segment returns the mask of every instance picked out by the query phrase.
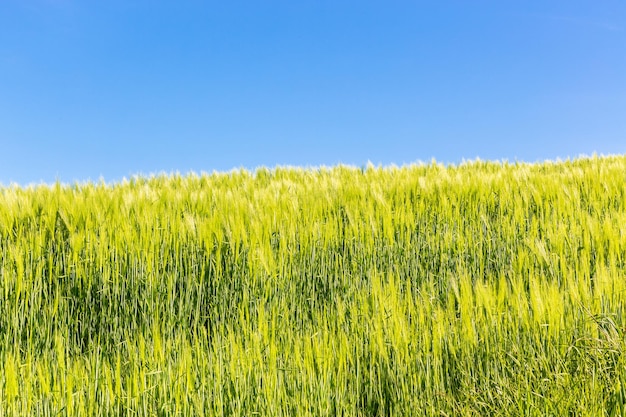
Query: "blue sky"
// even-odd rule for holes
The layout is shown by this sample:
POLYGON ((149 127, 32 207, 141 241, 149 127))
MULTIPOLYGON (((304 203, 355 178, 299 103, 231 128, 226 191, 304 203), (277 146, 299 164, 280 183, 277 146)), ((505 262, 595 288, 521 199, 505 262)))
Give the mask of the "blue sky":
POLYGON ((0 183, 67 182, 94 180, 118 181, 131 175, 178 171, 182 173, 282 165, 313 166, 338 164, 402 164, 433 159, 450 164, 474 158, 537 161, 589 154, 626 154, 626 4, 621 0, 401 1, 295 0, 233 1, 63 0, 1 0, 0 5, 0 183))

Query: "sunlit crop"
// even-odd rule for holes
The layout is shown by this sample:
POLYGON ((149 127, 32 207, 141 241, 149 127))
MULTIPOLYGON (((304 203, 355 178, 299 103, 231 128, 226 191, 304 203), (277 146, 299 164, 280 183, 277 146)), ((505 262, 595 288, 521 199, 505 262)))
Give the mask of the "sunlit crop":
POLYGON ((0 188, 0 416, 452 416, 601 416, 626 415, 626 157, 617 156, 535 164, 472 162, 450 167, 435 163, 398 167, 277 168, 201 175, 138 177, 124 182, 0 188))

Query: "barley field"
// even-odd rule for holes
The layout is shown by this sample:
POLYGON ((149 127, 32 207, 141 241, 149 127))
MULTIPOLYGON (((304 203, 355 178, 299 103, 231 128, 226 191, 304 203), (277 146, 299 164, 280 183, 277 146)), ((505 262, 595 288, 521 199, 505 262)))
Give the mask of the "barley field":
POLYGON ((475 161, 446 166, 435 162, 401 167, 264 168, 223 173, 137 177, 119 182, 0 187, 0 416, 626 416, 626 156, 596 157, 531 164, 475 161))

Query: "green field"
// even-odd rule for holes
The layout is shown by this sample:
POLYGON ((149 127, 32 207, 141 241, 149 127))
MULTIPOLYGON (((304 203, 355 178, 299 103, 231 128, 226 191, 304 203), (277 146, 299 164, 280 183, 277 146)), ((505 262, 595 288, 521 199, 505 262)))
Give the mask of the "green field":
POLYGON ((401 167, 276 168, 205 175, 138 177, 124 182, 0 188, 0 416, 498 416, 626 416, 626 155, 534 164, 473 162, 450 167, 434 163, 401 167))

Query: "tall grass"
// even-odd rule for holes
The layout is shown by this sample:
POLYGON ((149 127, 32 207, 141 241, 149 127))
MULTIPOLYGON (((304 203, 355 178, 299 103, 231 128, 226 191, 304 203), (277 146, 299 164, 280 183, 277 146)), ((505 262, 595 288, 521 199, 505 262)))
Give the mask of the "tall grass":
POLYGON ((227 416, 555 415, 626 416, 626 157, 617 156, 538 164, 475 162, 450 167, 436 164, 380 168, 263 169, 206 175, 139 177, 116 184, 90 184, 0 188, 0 416, 168 416, 172 415, 227 416))

